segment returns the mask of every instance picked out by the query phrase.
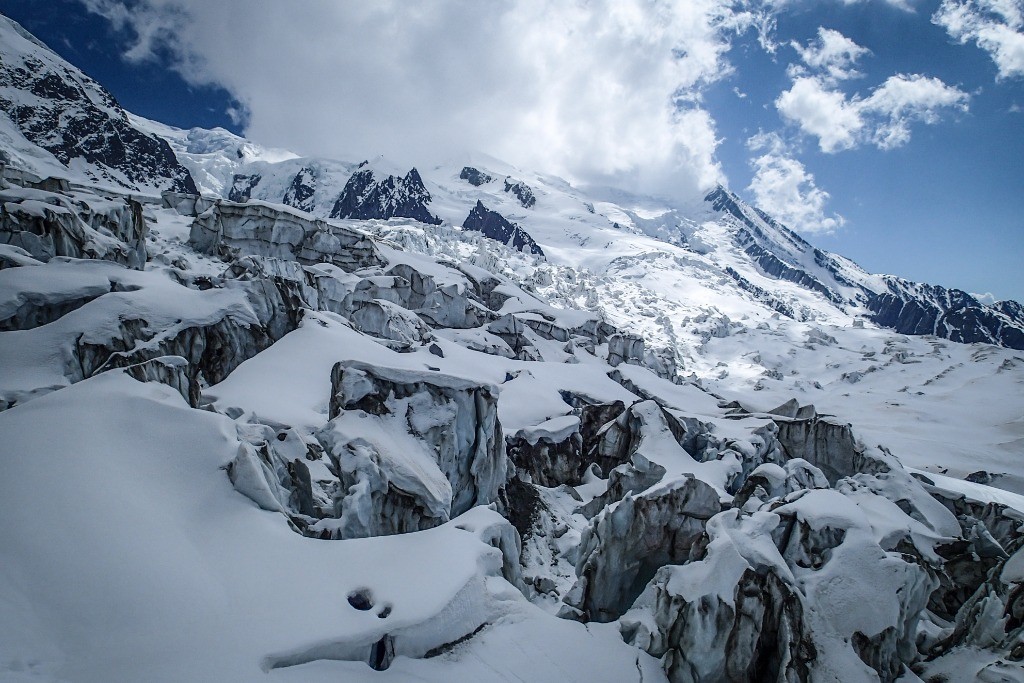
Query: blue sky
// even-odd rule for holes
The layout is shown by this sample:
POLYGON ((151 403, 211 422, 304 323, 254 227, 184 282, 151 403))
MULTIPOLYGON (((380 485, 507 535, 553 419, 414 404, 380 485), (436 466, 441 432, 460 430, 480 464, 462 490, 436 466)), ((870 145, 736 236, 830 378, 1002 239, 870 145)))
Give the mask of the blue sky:
POLYGON ((406 154, 427 163, 461 145, 579 178, 624 179, 659 190, 700 185, 720 173, 737 193, 780 215, 819 246, 850 257, 869 270, 1024 301, 1024 67, 1017 68, 1024 42, 1014 43, 998 54, 968 31, 961 45, 954 30, 935 21, 941 8, 972 10, 968 17, 998 19, 1019 35, 1012 18, 983 9, 1024 10, 1022 0, 956 0, 898 3, 879 0, 750 2, 715 24, 713 0, 693 0, 667 12, 666 5, 621 2, 583 12, 534 2, 501 13, 455 0, 420 6, 409 15, 407 4, 358 10, 344 4, 308 2, 302 11, 286 12, 291 3, 201 2, 197 0, 0 0, 0 8, 108 88, 131 111, 180 127, 219 126, 307 154, 406 154), (676 82, 684 116, 667 122, 649 114, 676 82), (853 127, 814 128, 823 101, 837 106, 853 127), (853 44, 854 55, 827 50, 823 30, 833 46, 853 44), (672 44, 677 62, 661 57, 672 44), (760 21, 743 22, 755 10, 760 21))
MULTIPOLYGON (((912 126, 910 142, 896 149, 884 150, 868 145, 828 155, 810 140, 797 141, 798 157, 831 197, 827 208, 845 218, 844 226, 832 234, 813 235, 815 244, 850 257, 868 269, 982 293, 991 291, 998 298, 1024 298, 1024 112, 1024 78, 998 79, 994 60, 974 45, 956 45, 942 28, 930 22, 939 2, 916 3, 912 13, 881 3, 863 3, 846 6, 823 3, 804 3, 798 10, 779 16, 776 38, 780 43, 813 41, 820 26, 836 30, 872 52, 858 61, 865 76, 850 83, 852 90, 866 91, 896 73, 918 73, 938 78, 971 94, 968 112, 943 116, 937 124, 912 126)), ((772 57, 750 40, 734 49, 735 77, 718 84, 708 99, 725 139, 718 151, 734 188, 747 188, 752 175, 745 140, 758 130, 786 129, 772 102, 790 85, 785 68, 799 57, 793 48, 783 43, 772 57), (748 97, 741 99, 732 91, 735 86, 748 97)))

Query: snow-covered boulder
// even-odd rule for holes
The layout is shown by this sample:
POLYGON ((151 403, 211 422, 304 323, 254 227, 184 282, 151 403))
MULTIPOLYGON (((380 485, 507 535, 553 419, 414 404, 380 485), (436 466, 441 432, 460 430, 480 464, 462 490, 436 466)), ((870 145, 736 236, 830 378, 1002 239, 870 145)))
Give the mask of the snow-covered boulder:
POLYGON ((707 524, 707 536, 695 545, 690 563, 662 568, 633 610, 621 621, 625 638, 662 659, 671 681, 781 680, 893 681, 900 675, 904 661, 915 659, 916 626, 936 582, 927 569, 902 554, 881 549, 869 519, 858 506, 834 490, 788 496, 780 506, 747 515, 735 509, 719 514, 707 524))
POLYGON ((555 487, 564 484, 580 484, 586 464, 582 457, 583 439, 580 433, 581 419, 574 415, 565 415, 548 420, 538 425, 521 429, 511 435, 506 436, 507 453, 519 472, 528 475, 530 481, 542 486, 555 487))
POLYGON ((507 479, 507 459, 497 411, 497 388, 446 375, 372 366, 362 363, 336 363, 331 376, 330 424, 318 434, 342 480, 334 504, 340 520, 339 536, 347 537, 396 533, 438 525, 474 506, 493 502, 507 479))
POLYGON ((13 187, 0 191, 0 243, 22 248, 38 260, 47 261, 58 256, 110 260, 135 269, 143 269, 147 258, 146 241, 147 227, 140 204, 134 200, 118 198, 101 198, 95 195, 70 195, 40 190, 13 187))
POLYGON ((692 544, 703 535, 705 523, 722 510, 718 494, 711 486, 693 477, 684 477, 640 495, 629 495, 594 518, 582 536, 576 569, 579 580, 566 597, 567 613, 589 621, 604 622, 614 620, 627 610, 659 568, 667 564, 681 563, 688 559, 692 544))

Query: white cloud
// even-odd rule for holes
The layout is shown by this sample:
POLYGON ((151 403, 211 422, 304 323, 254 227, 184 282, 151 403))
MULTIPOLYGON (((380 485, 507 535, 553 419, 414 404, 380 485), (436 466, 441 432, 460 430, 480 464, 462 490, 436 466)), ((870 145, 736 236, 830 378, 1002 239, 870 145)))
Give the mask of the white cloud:
POLYGON ((775 103, 777 108, 784 118, 796 124, 802 132, 818 138, 821 150, 829 153, 856 147, 865 126, 865 122, 855 102, 849 101, 842 92, 831 88, 820 78, 806 76, 795 78, 790 89, 780 94, 775 103))
POLYGON ((940 121, 942 113, 950 111, 967 111, 969 95, 956 87, 947 85, 938 79, 917 74, 910 75, 898 74, 890 77, 866 97, 856 95, 849 97, 828 77, 794 75, 792 85, 776 99, 775 104, 783 118, 797 126, 803 133, 816 137, 822 152, 832 153, 857 147, 863 144, 872 144, 882 149, 891 149, 908 143, 911 133, 910 126, 914 121, 932 125, 940 121))
MULTIPOLYGON (((915 0, 881 0, 882 3, 907 12, 913 12, 915 0)), ((860 4, 870 0, 842 0, 843 5, 849 5, 860 4)))
POLYGON ((957 88, 945 84, 941 80, 920 75, 900 75, 890 77, 866 98, 858 102, 858 108, 867 120, 874 120, 874 125, 870 126, 871 142, 882 149, 891 149, 907 143, 910 138, 910 122, 917 121, 929 124, 939 123, 942 112, 950 110, 966 111, 969 96, 957 88))
POLYGON ((944 0, 932 18, 933 23, 943 27, 952 38, 962 44, 973 42, 989 54, 997 66, 999 79, 1024 75, 1024 0, 944 0))
POLYGON ((854 67, 861 57, 870 54, 870 50, 859 45, 838 31, 819 27, 817 40, 803 46, 795 42, 790 43, 807 66, 833 81, 845 80, 862 76, 854 67))
POLYGON ((719 142, 713 117, 701 105, 701 89, 731 73, 725 56, 733 36, 747 27, 752 17, 732 11, 724 0, 660 1, 638 0, 524 0, 499 4, 454 0, 417 4, 388 0, 371 2, 252 2, 245 0, 138 0, 129 13, 121 0, 82 0, 89 8, 132 30, 137 37, 125 56, 135 60, 170 56, 174 67, 191 83, 221 85, 234 95, 247 110, 247 134, 267 144, 325 156, 364 157, 382 153, 402 162, 430 164, 466 150, 482 150, 517 164, 585 180, 642 181, 657 191, 687 194, 724 179, 714 153, 719 142))
POLYGON ((966 93, 937 79, 917 74, 892 76, 865 97, 859 95, 849 96, 839 89, 840 82, 863 76, 855 67, 859 59, 871 52, 837 31, 819 26, 816 39, 805 46, 795 42, 789 44, 798 52, 803 64, 791 64, 787 70, 792 82, 791 87, 780 94, 775 103, 778 110, 786 120, 798 126, 802 132, 817 138, 822 152, 831 153, 856 147, 866 143, 888 150, 907 143, 910 138, 910 124, 915 121, 931 124, 938 123, 942 112, 948 110, 966 111, 969 97, 966 93))
POLYGON ((832 233, 844 225, 845 219, 839 214, 826 212, 826 206, 831 196, 816 185, 814 176, 794 157, 788 147, 777 134, 761 132, 747 140, 749 150, 762 153, 749 162, 755 174, 747 190, 752 193, 756 205, 789 227, 804 233, 832 233))

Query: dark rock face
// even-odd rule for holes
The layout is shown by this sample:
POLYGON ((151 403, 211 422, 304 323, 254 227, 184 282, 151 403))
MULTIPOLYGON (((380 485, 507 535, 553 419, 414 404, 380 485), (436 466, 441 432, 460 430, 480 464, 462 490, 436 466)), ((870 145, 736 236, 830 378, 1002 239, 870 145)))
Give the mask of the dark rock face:
POLYGON ((704 201, 709 203, 715 211, 723 212, 732 216, 742 223, 751 237, 757 240, 771 240, 758 224, 759 220, 777 232, 783 242, 780 246, 798 251, 812 250, 812 246, 797 234, 780 224, 767 214, 742 202, 736 195, 720 186, 705 196, 704 201))
POLYGON ((442 221, 428 211, 427 205, 431 200, 431 196, 425 187, 417 170, 413 168, 402 178, 390 175, 383 179, 378 179, 370 168, 363 168, 352 175, 337 200, 330 214, 331 218, 348 218, 365 220, 374 219, 385 220, 398 217, 409 218, 425 223, 436 225, 442 221))
POLYGON ((515 249, 543 256, 543 251, 529 234, 518 225, 510 222, 498 213, 487 208, 482 202, 478 201, 465 220, 462 227, 467 230, 480 232, 487 237, 503 243, 515 249))
POLYGON ((745 290, 763 303, 782 315, 790 318, 797 319, 797 315, 792 306, 782 301, 766 290, 752 283, 741 275, 731 266, 727 266, 725 270, 728 275, 734 279, 741 289, 745 290))
MULTIPOLYGON (((738 220, 742 225, 735 235, 735 242, 769 276, 789 281, 816 292, 837 305, 845 304, 843 297, 805 270, 786 262, 765 245, 773 245, 773 239, 764 232, 758 224, 760 220, 776 232, 783 242, 782 248, 809 253, 813 248, 795 233, 780 224, 763 212, 746 205, 734 194, 719 186, 704 198, 715 211, 723 212, 738 220)), ((742 279, 737 274, 729 273, 738 281, 742 279)), ((795 317, 792 313, 779 310, 783 314, 795 317)))
POLYGON ((521 181, 512 182, 507 177, 504 183, 504 192, 513 194, 517 198, 524 208, 532 208, 536 203, 536 199, 531 188, 521 181))
POLYGON ((474 186, 478 187, 492 181, 493 180, 492 176, 473 167, 464 167, 459 175, 460 179, 465 180, 474 186))
POLYGON ((801 269, 792 267, 750 239, 744 250, 766 274, 776 278, 789 281, 816 292, 835 304, 841 305, 845 303, 841 296, 829 288, 816 278, 801 269))
POLYGON ((197 193, 196 185, 188 170, 180 164, 166 141, 144 133, 133 126, 115 98, 97 82, 83 74, 40 43, 8 18, 0 18, 4 22, 9 22, 26 42, 13 46, 14 58, 0 62, 0 91, 32 93, 33 98, 10 99, 9 95, 0 94, 0 110, 7 114, 28 140, 50 152, 64 165, 78 158, 93 167, 96 179, 135 190, 147 186, 197 193))
POLYGON ((991 306, 983 304, 966 292, 939 286, 915 283, 891 276, 885 276, 888 291, 868 296, 867 306, 873 313, 874 322, 902 333, 916 335, 929 334, 964 343, 980 342, 997 344, 1010 348, 1024 350, 1024 310, 1017 302, 1007 301, 991 306))
POLYGON ((315 169, 308 167, 303 167, 296 175, 287 189, 283 199, 283 203, 303 211, 310 212, 314 207, 314 196, 317 184, 317 177, 315 169))
POLYGON ((252 191, 259 183, 262 178, 261 174, 254 174, 250 175, 242 174, 237 174, 233 176, 233 182, 228 194, 229 201, 243 203, 249 201, 252 191))

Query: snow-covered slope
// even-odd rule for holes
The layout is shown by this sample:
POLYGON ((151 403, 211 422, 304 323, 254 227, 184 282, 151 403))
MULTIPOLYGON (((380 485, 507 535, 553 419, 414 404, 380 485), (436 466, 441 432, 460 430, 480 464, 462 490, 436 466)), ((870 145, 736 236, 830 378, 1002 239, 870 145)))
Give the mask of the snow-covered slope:
POLYGON ((156 191, 163 189, 195 191, 196 187, 189 173, 177 160, 165 140, 141 131, 132 125, 126 113, 106 89, 58 56, 12 20, 0 15, 0 138, 19 163, 19 168, 43 177, 56 176, 133 190, 156 191))
MULTIPOLYGON (((353 163, 293 157, 283 160, 284 152, 264 150, 226 131, 176 130, 136 118, 138 125, 166 138, 206 192, 241 202, 250 198, 290 205, 319 216, 373 218, 405 217, 462 227, 468 219, 476 230, 478 201, 502 225, 490 236, 546 255, 548 263, 573 267, 598 275, 661 260, 656 269, 670 272, 665 279, 695 281, 712 279, 707 286, 669 297, 673 304, 699 301, 732 318, 763 310, 793 319, 849 326, 859 319, 913 335, 929 334, 965 343, 986 342, 1024 350, 1024 313, 1014 301, 987 306, 965 292, 909 282, 894 276, 869 274, 848 259, 816 248, 766 214, 750 206, 722 186, 682 204, 601 188, 574 187, 558 178, 523 171, 485 156, 415 171, 415 181, 405 186, 407 172, 384 161, 353 163), (370 178, 389 186, 384 200, 371 188, 370 178), (347 206, 364 194, 367 201, 347 206)), ((656 297, 664 288, 653 286, 656 297)))
MULTIPOLYGON (((116 192, 94 160, 75 186, 39 179, 47 152, 19 132, 0 139, 10 164, 0 175, 0 617, 0 681, 201 680, 750 681, 1024 680, 1020 672, 1024 606, 1024 357, 1012 348, 894 332, 905 321, 946 338, 991 332, 983 313, 1004 332, 1021 316, 1016 303, 977 309, 957 293, 866 273, 845 258, 820 251, 721 187, 684 205, 603 188, 583 188, 481 156, 419 169, 305 158, 261 147, 225 131, 182 131, 131 116, 132 128, 163 138, 206 195, 167 191, 156 173, 116 192)), ((27 58, 49 52, 19 32, 27 58)), ((25 101, 28 80, 7 87, 12 101, 25 101)))

